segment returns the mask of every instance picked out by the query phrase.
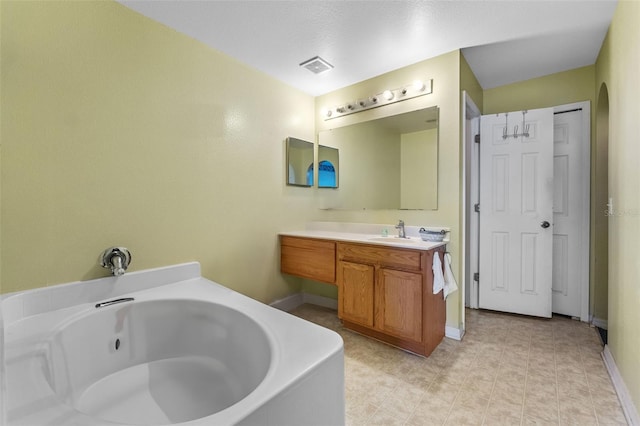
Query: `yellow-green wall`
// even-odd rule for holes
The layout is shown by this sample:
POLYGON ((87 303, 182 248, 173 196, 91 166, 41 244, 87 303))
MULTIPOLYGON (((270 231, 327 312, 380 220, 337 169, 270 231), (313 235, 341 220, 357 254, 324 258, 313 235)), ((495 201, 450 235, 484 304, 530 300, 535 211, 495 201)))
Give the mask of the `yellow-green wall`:
POLYGON ((638 187, 640 180, 640 169, 637 162, 640 157, 640 146, 638 134, 640 85, 639 73, 640 63, 640 1, 619 1, 614 17, 596 63, 596 79, 593 90, 599 90, 603 82, 607 85, 609 97, 609 110, 608 195, 613 198, 614 215, 608 218, 609 234, 609 252, 608 345, 636 407, 640 408, 640 333, 638 329, 640 322, 640 263, 638 254, 640 250, 640 199, 638 187))
MULTIPOLYGON (((432 106, 440 107, 439 124, 438 210, 429 211, 367 210, 348 210, 318 211, 315 218, 319 220, 344 221, 367 223, 395 223, 402 218, 407 225, 428 226, 443 226, 451 228, 451 242, 448 247, 453 257, 453 267, 456 277, 460 277, 461 254, 460 213, 461 187, 459 163, 460 157, 460 51, 455 51, 387 73, 321 96, 316 98, 316 111, 321 111, 323 107, 332 107, 352 100, 377 94, 388 88, 394 89, 409 84, 416 79, 433 78, 433 93, 386 106, 326 121, 317 113, 316 118, 316 127, 318 131, 411 111, 432 106)), ((461 290, 450 296, 447 301, 447 325, 457 328, 461 326, 461 290)), ((331 297, 335 295, 335 290, 328 286, 307 281, 302 285, 305 291, 331 297)))
POLYGON ((583 101, 592 101, 592 106, 595 99, 595 91, 593 85, 595 74, 595 66, 588 66, 494 88, 484 91, 483 114, 490 114, 528 109, 543 108, 583 101))
MULTIPOLYGON (((466 91, 481 112, 483 111, 483 107, 484 91, 477 80, 473 72, 465 58, 464 55, 460 54, 460 91, 466 91)), ((462 102, 462 97, 460 97, 460 98, 462 102)))
POLYGON ((2 292, 10 292, 65 282, 88 279, 108 274, 96 264, 101 251, 112 245, 124 245, 133 252, 131 271, 195 260, 201 263, 204 276, 267 303, 300 290, 300 281, 280 274, 277 232, 301 228, 316 211, 311 189, 286 186, 284 140, 288 135, 314 141, 314 97, 300 92, 164 26, 142 16, 113 1, 75 2, 1 2, 1 133, 1 208, 2 292))

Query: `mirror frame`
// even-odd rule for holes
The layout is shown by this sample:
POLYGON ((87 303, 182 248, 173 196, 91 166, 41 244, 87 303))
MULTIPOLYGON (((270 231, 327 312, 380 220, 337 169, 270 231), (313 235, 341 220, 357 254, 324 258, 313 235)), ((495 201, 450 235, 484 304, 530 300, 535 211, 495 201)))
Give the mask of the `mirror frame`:
MULTIPOLYGON (((286 186, 307 187, 312 187, 312 184, 292 183, 290 179, 291 179, 290 170, 291 172, 291 147, 293 143, 302 143, 309 144, 312 154, 311 163, 312 167, 315 163, 315 148, 314 143, 302 139, 291 137, 287 137, 285 141, 286 147, 286 186)), ((306 183, 307 182, 305 173, 304 178, 306 183)))

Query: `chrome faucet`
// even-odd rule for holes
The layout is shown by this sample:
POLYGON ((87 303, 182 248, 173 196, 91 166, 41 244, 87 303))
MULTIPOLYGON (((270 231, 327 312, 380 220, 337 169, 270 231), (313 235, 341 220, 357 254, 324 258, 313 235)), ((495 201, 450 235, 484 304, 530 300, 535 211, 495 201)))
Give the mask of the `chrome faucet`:
POLYGON ((399 220, 398 226, 397 224, 394 228, 398 229, 398 238, 407 238, 406 236, 405 229, 405 225, 403 220, 399 220))
POLYGON ((102 253, 101 260, 101 266, 107 269, 110 269, 113 275, 117 277, 123 275, 131 262, 131 255, 128 249, 121 247, 112 247, 107 249, 102 253))

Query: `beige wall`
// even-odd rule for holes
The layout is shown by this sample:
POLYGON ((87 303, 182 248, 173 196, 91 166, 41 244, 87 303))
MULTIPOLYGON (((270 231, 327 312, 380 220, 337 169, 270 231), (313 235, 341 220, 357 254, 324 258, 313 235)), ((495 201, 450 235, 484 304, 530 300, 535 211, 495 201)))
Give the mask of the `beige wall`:
POLYGON ((2 58, 1 140, 2 150, 1 283, 3 293, 107 275, 96 263, 100 252, 111 245, 126 245, 133 253, 131 271, 194 260, 201 262, 204 276, 267 303, 299 290, 300 280, 280 275, 277 232, 300 228, 316 213, 312 189, 286 186, 284 139, 288 136, 314 141, 314 99, 134 12, 115 2, 1 2, 2 58))
MULTIPOLYGON (((439 106, 439 131, 438 210, 428 211, 366 210, 341 210, 327 211, 317 210, 314 219, 371 223, 395 223, 402 218, 407 225, 426 226, 444 226, 452 229, 452 240, 448 247, 453 257, 453 267, 456 277, 460 277, 461 242, 460 225, 460 201, 461 197, 460 166, 460 51, 454 51, 347 87, 316 98, 316 111, 320 112, 323 107, 332 107, 352 100, 377 94, 388 88, 395 89, 411 83, 416 79, 433 78, 433 93, 382 107, 326 121, 317 113, 316 118, 316 127, 318 131, 433 106, 439 106)), ((461 322, 461 290, 451 295, 447 301, 447 325, 458 328, 461 322)), ((335 298, 335 287, 306 281, 303 287, 306 291, 335 298)))
POLYGON ((614 215, 608 218, 609 240, 608 345, 636 407, 640 409, 640 333, 638 329, 640 322, 640 264, 639 260, 640 244, 640 199, 638 187, 640 180, 640 169, 637 162, 640 157, 640 145, 638 136, 640 84, 639 74, 640 62, 640 1, 620 1, 596 64, 596 78, 594 90, 599 90, 603 82, 608 87, 609 101, 608 195, 613 198, 614 215))

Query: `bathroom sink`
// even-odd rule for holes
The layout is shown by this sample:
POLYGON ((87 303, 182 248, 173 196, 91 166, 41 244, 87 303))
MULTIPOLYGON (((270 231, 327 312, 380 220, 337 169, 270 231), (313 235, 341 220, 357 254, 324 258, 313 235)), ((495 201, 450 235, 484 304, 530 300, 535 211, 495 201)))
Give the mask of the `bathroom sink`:
POLYGON ((418 240, 411 239, 409 238, 387 237, 372 237, 374 238, 369 238, 369 241, 380 242, 395 244, 410 244, 418 242, 418 240))

